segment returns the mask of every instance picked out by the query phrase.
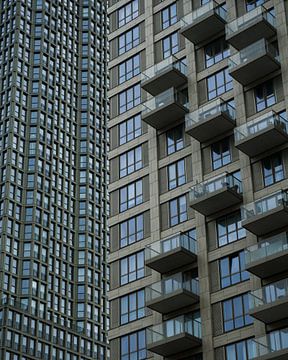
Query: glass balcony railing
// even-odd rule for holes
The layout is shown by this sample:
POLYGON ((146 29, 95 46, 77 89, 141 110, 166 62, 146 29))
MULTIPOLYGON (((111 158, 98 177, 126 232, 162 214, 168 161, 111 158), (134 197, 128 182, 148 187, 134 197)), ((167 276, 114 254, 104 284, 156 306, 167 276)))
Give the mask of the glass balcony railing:
POLYGON ((248 28, 250 24, 257 22, 257 20, 259 21, 264 18, 269 23, 273 26, 275 27, 276 23, 276 20, 274 15, 262 6, 257 6, 254 10, 250 11, 242 16, 227 24, 226 27, 226 35, 227 37, 231 36, 235 33, 242 30, 244 28, 248 28))
POLYGON ((147 329, 147 345, 150 346, 158 342, 168 342, 171 337, 182 334, 186 333, 195 337, 201 340, 201 322, 199 318, 197 319, 194 318, 193 315, 183 315, 178 317, 164 322, 158 325, 153 326, 147 329))
POLYGON ((250 310, 254 310, 258 307, 264 305, 271 304, 276 301, 280 299, 288 296, 288 279, 284 279, 268 285, 264 287, 250 292, 249 297, 249 306, 250 310))
POLYGON ((249 122, 238 127, 234 129, 235 140, 239 142, 264 130, 273 125, 276 127, 281 128, 284 132, 288 133, 288 123, 286 119, 280 115, 275 113, 272 111, 265 114, 256 119, 249 122))
POLYGON ((188 106, 188 97, 182 92, 178 91, 173 88, 171 88, 156 96, 145 102, 142 106, 142 115, 144 116, 157 109, 159 109, 168 105, 174 102, 176 102, 185 107, 186 107, 188 111, 189 104, 188 106))
POLYGON ((193 112, 186 115, 185 118, 185 125, 186 129, 204 121, 209 118, 213 118, 213 116, 217 116, 219 114, 223 113, 227 115, 230 119, 235 121, 236 117, 235 111, 235 107, 230 103, 229 102, 225 102, 220 98, 219 98, 214 101, 208 104, 193 112))
POLYGON ((221 175, 203 182, 195 185, 191 189, 189 195, 191 202, 205 196, 210 195, 219 190, 227 188, 235 190, 238 194, 242 194, 242 182, 232 174, 226 173, 221 175))
POLYGON ((180 233, 168 238, 161 240, 150 245, 146 247, 145 252, 145 259, 150 260, 158 256, 181 247, 189 251, 194 254, 197 254, 198 250, 198 245, 196 240, 190 236, 184 233, 180 233))
POLYGON ((245 250, 245 261, 247 267, 252 263, 256 261, 263 260, 268 257, 288 250, 288 237, 286 232, 270 237, 256 244, 251 246, 245 250))
POLYGON ((176 56, 172 56, 155 65, 145 70, 141 75, 141 81, 143 82, 151 79, 167 71, 175 69, 176 70, 180 71, 183 75, 187 76, 187 66, 183 60, 180 60, 175 57, 176 56))
POLYGON ((146 288, 146 302, 156 301, 160 298, 166 295, 172 294, 178 290, 183 289, 188 291, 196 295, 199 295, 199 280, 188 275, 182 273, 178 273, 168 278, 162 280, 151 285, 146 288))
POLYGON ((183 17, 181 21, 181 27, 191 26, 196 21, 207 14, 208 12, 213 11, 217 14, 224 20, 226 21, 227 16, 227 12, 224 6, 225 5, 220 5, 215 1, 211 1, 197 9, 183 17))
POLYGON ((288 328, 283 329, 271 332, 265 336, 255 339, 251 339, 250 345, 248 350, 249 354, 249 359, 254 359, 259 358, 263 356, 271 354, 278 351, 288 350, 288 328))
POLYGON ((242 219, 243 221, 251 218, 258 215, 262 215, 269 211, 270 211, 282 205, 287 206, 288 206, 288 196, 287 191, 282 190, 280 191, 272 194, 268 196, 246 205, 241 207, 241 213, 242 219))
POLYGON ((274 46, 264 39, 261 39, 241 50, 229 58, 229 71, 231 72, 237 67, 241 65, 243 65, 268 53, 274 58, 278 61, 278 52, 276 48, 274 46))

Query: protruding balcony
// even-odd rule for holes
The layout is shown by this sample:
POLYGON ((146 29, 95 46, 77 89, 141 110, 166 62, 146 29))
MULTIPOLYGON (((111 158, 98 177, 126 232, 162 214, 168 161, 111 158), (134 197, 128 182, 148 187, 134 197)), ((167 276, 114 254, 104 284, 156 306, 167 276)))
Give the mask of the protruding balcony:
POLYGON ((183 233, 180 233, 168 238, 161 240, 150 245, 145 249, 145 265, 161 273, 166 273, 174 270, 178 268, 195 262, 197 258, 198 246, 197 241, 188 235, 183 233))
POLYGON ((286 232, 285 232, 266 239, 246 249, 245 254, 246 269, 250 272, 257 276, 261 278, 266 278, 277 274, 283 272, 287 270, 288 258, 288 237, 286 232))
POLYGON ((159 130, 173 124, 179 120, 184 118, 185 114, 189 112, 188 107, 188 101, 187 96, 183 93, 178 91, 174 88, 171 88, 149 100, 142 105, 142 120, 156 129, 159 130))
POLYGON ((276 30, 275 25, 276 23, 274 15, 262 6, 258 6, 253 10, 247 13, 226 25, 226 40, 236 49, 240 50, 259 40, 263 38, 268 39, 276 35, 276 30))
POLYGON ((187 67, 183 60, 180 60, 173 56, 168 58, 144 71, 141 75, 141 87, 152 95, 155 96, 167 90, 172 87, 176 88, 185 85, 187 82, 187 67))
POLYGON ((288 196, 286 191, 279 191, 268 196, 246 205, 241 208, 242 216, 242 227, 253 233, 258 236, 264 235, 287 226, 288 222, 288 196))
POLYGON ((153 326, 147 329, 147 349, 150 351, 165 357, 173 356, 175 354, 190 350, 201 345, 201 323, 199 320, 193 319, 192 315, 184 315, 164 322, 158 325, 153 326))
POLYGON ((250 359, 257 360, 287 360, 288 356, 288 328, 274 331, 261 338, 251 339, 251 347, 249 352, 251 355, 250 359))
POLYGON ((253 291, 249 294, 249 314, 255 318, 267 324, 278 321, 288 318, 288 279, 284 279, 268 285, 260 289, 253 291))
POLYGON ((192 278, 190 274, 179 273, 167 278, 166 278, 147 287, 145 291, 146 295, 146 306, 151 309, 160 313, 165 314, 199 302, 199 283, 198 279, 192 278))
POLYGON ((265 114, 256 119, 236 128, 234 132, 235 138, 235 145, 239 150, 243 152, 250 157, 254 157, 260 154, 272 149, 285 143, 288 141, 288 123, 286 119, 279 115, 271 111, 271 112, 265 114))
POLYGON ((227 12, 223 5, 219 5, 216 1, 210 1, 210 2, 202 6, 198 9, 186 15, 181 21, 181 34, 195 45, 197 45, 203 42, 212 38, 220 32, 224 31, 226 22, 227 12))
POLYGON ((240 51, 229 58, 229 72, 232 77, 241 84, 245 86, 281 68, 278 59, 278 53, 276 48, 271 44, 264 39, 261 39, 240 51))
POLYGON ((242 184, 240 180, 235 177, 232 174, 226 173, 221 175, 203 182, 192 187, 190 191, 190 206, 197 211, 206 216, 208 216, 242 202, 242 184))
POLYGON ((197 140, 202 143, 214 139, 214 138, 232 130, 235 126, 235 108, 229 102, 225 102, 221 99, 218 99, 185 116, 185 131, 191 136, 197 140))

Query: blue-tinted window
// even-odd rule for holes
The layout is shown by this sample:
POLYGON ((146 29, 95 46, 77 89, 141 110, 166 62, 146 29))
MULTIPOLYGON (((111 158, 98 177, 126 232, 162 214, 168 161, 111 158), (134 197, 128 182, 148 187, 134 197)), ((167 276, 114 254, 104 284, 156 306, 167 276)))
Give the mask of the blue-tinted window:
POLYGON ((162 10, 161 16, 162 20, 162 29, 165 29, 174 24, 177 22, 177 9, 176 2, 168 7, 162 10))
POLYGON ((120 284, 123 285, 132 282, 145 276, 144 265, 144 251, 140 251, 140 252, 131 255, 120 260, 120 284))
POLYGON ((220 71, 212 75, 207 78, 207 84, 208 100, 210 100, 221 95, 222 94, 232 89, 233 89, 233 85, 232 78, 229 74, 228 68, 225 69, 220 71))
POLYGON ((236 241, 246 236, 246 232, 244 228, 242 228, 241 221, 241 217, 240 210, 239 212, 233 213, 220 218, 216 222, 218 243, 219 247, 223 246, 236 241))
POLYGON ((184 195, 170 201, 169 202, 169 215, 170 225, 171 227, 187 220, 187 208, 186 195, 184 195))
POLYGON ((255 88, 255 93, 256 111, 259 112, 275 104, 276 102, 276 96, 274 91, 274 87, 273 80, 270 80, 260 85, 255 88))
POLYGON ((227 138, 223 140, 216 143, 212 144, 211 148, 212 158, 212 166, 213 170, 215 170, 228 164, 232 161, 231 151, 230 147, 229 138, 227 138))
POLYGON ((245 269, 245 258, 244 251, 239 252, 241 253, 233 254, 221 259, 219 263, 220 266, 221 289, 238 283, 249 279, 249 273, 245 269))
POLYGON ((166 135, 167 141, 167 153, 168 155, 180 150, 184 147, 184 127, 181 125, 179 126, 168 131, 167 131, 166 135))
POLYGON ((142 360, 146 359, 147 356, 146 351, 146 335, 145 330, 142 330, 137 332, 121 337, 121 341, 120 350, 121 355, 120 360, 142 360))
POLYGON ((124 144, 142 135, 142 129, 141 118, 140 114, 138 114, 133 117, 123 122, 119 125, 119 141, 120 145, 124 144))
POLYGON ((134 243, 143 239, 144 237, 144 218, 143 214, 139 215, 121 223, 120 226, 120 248, 122 248, 126 246, 134 243))
POLYGON ((264 4, 265 1, 268 1, 266 0, 246 0, 246 10, 249 11, 250 11, 256 8, 256 7, 261 5, 264 4))
POLYGON ((142 168, 143 166, 142 146, 141 145, 119 156, 120 167, 119 172, 120 170, 120 178, 128 175, 142 168))
POLYGON ((118 27, 120 27, 126 24, 134 19, 139 16, 139 0, 133 0, 118 10, 118 27))
POLYGON ((118 47, 119 55, 120 55, 128 51, 137 46, 140 42, 140 30, 139 26, 137 26, 132 29, 119 36, 118 41, 118 47))
POLYGON ((185 159, 182 159, 168 166, 168 186, 169 190, 171 190, 186 183, 185 163, 185 159))
POLYGON ((225 301, 222 303, 223 307, 223 313, 224 331, 227 332, 249 325, 253 323, 253 319, 249 314, 249 307, 248 294, 244 294, 225 301))
POLYGON ((162 40, 163 53, 163 57, 164 59, 178 52, 179 50, 179 37, 177 32, 174 33, 166 37, 162 40))
POLYGON ((122 325, 136 320, 144 317, 145 315, 145 292, 144 290, 140 290, 138 291, 125 296, 121 297, 120 302, 120 324, 122 325))
POLYGON ((225 349, 226 356, 226 360, 246 360, 255 358, 256 351, 255 346, 256 346, 255 341, 254 343, 252 339, 247 339, 249 340, 246 340, 231 344, 226 346, 225 349))
POLYGON ((226 58, 230 55, 230 52, 228 44, 225 40, 225 38, 221 38, 221 39, 214 41, 206 46, 204 50, 205 54, 205 61, 206 67, 209 67, 217 63, 226 58))
POLYGON ((131 58, 127 60, 126 60, 119 65, 119 84, 120 84, 132 78, 140 73, 140 54, 137 54, 131 58))
POLYGON ((269 186, 284 179, 284 169, 281 152, 268 157, 262 160, 263 175, 264 183, 264 187, 269 186))
POLYGON ((122 91, 119 95, 119 114, 121 114, 127 111, 140 104, 141 102, 141 89, 140 84, 137 84, 132 87, 126 90, 122 91))
POLYGON ((142 179, 141 179, 126 186, 120 189, 120 212, 122 212, 133 207, 134 207, 143 202, 143 183, 142 179))

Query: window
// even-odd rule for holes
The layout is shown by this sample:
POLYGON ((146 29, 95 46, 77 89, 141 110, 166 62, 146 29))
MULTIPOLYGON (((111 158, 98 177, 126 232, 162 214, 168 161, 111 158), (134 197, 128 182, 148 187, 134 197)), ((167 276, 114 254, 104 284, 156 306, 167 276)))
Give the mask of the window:
POLYGON ((273 81, 271 80, 260 85, 255 88, 255 93, 256 111, 259 112, 275 104, 276 102, 276 97, 274 93, 274 90, 273 81))
POLYGON ((141 214, 121 223, 120 226, 120 248, 122 248, 126 246, 134 243, 144 238, 144 218, 143 214, 141 214))
POLYGON ((143 183, 142 179, 141 179, 120 189, 120 212, 124 211, 137 205, 143 202, 143 183))
POLYGON ((141 136, 142 132, 141 118, 140 114, 137 115, 123 122, 119 125, 119 141, 120 145, 124 144, 140 136, 141 136))
POLYGON ((216 221, 218 243, 219 247, 223 246, 236 241, 246 236, 246 232, 244 228, 242 228, 241 223, 241 215, 240 212, 238 212, 224 216, 216 221))
POLYGON ((168 184, 169 190, 171 190, 181 185, 185 184, 186 180, 185 167, 185 159, 181 159, 183 160, 180 160, 175 163, 168 166, 168 184))
POLYGON ((140 84, 137 84, 132 87, 126 90, 122 91, 119 95, 119 114, 121 114, 127 111, 140 104, 141 102, 141 91, 140 84))
POLYGON ((219 263, 220 267, 221 288, 225 288, 227 287, 249 279, 249 272, 245 271, 245 258, 244 251, 242 251, 237 254, 230 255, 226 257, 221 259, 219 263))
POLYGON ((225 349, 226 356, 226 360, 244 360, 251 359, 255 358, 255 355, 257 352, 255 348, 255 341, 254 343, 252 339, 247 339, 249 340, 246 340, 231 344, 226 346, 225 349))
POLYGON ((142 145, 141 145, 119 156, 120 164, 120 178, 130 174, 142 168, 143 166, 142 149, 142 145))
POLYGON ((230 52, 228 44, 225 40, 225 38, 221 38, 221 39, 215 41, 207 45, 204 50, 205 54, 205 63, 207 68, 217 63, 226 58, 230 55, 230 52))
POLYGON ((118 27, 120 27, 126 24, 134 19, 138 16, 139 16, 139 5, 138 0, 133 0, 126 5, 122 7, 118 10, 118 27))
POLYGON ((255 8, 260 5, 265 4, 263 3, 267 0, 246 0, 246 10, 249 11, 253 10, 255 8))
POLYGON ((121 259, 120 264, 120 284, 123 285, 132 282, 145 276, 144 267, 144 251, 141 251, 137 253, 121 259))
POLYGON ((173 153, 184 148, 184 129, 182 125, 179 126, 168 131, 167 131, 166 135, 167 141, 167 153, 168 155, 173 153))
POLYGON ((262 167, 263 171, 264 187, 269 186, 284 179, 284 170, 281 153, 278 153, 266 158, 262 160, 262 167))
POLYGON ((121 84, 126 81, 134 77, 140 73, 140 54, 138 54, 123 62, 119 65, 119 84, 121 84))
POLYGON ((176 23, 177 21, 177 9, 176 2, 168 7, 162 10, 161 16, 162 24, 162 28, 163 30, 176 23))
POLYGON ((183 222, 187 220, 187 212, 186 195, 184 195, 170 201, 169 202, 169 214, 170 226, 173 226, 183 222))
POLYGON ((212 166, 213 170, 215 170, 228 164, 232 161, 231 153, 230 148, 229 138, 225 139, 214 144, 213 143, 211 147, 212 159, 212 166))
POLYGON ((120 360, 142 360, 146 359, 147 356, 146 351, 146 337, 145 330, 142 330, 137 332, 121 337, 121 343, 120 350, 121 356, 120 360))
POLYGON ((220 71, 215 74, 208 77, 207 80, 208 100, 210 100, 232 89, 233 88, 233 84, 231 76, 229 75, 228 68, 225 69, 220 71))
POLYGON ((225 301, 224 300, 223 305, 224 331, 226 332, 230 331, 249 325, 253 323, 253 319, 249 315, 249 307, 248 294, 244 294, 225 301))
POLYGON ((137 26, 132 29, 119 36, 118 42, 119 54, 120 55, 130 50, 136 46, 140 43, 140 30, 139 26, 137 26))
POLYGON ((176 32, 166 37, 162 40, 163 54, 163 59, 165 59, 170 56, 178 52, 179 50, 179 43, 178 33, 176 32))
POLYGON ((145 315, 145 293, 144 289, 139 291, 135 292, 120 298, 120 324, 122 325, 136 320, 144 317, 145 315))

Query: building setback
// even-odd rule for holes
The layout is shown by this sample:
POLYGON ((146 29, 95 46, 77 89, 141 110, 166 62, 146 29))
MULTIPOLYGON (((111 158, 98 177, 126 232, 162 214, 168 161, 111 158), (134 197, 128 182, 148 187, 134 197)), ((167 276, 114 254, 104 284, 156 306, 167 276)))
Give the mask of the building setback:
POLYGON ((112 359, 127 360, 137 359, 246 360, 288 359, 288 243, 287 239, 288 221, 288 134, 286 110, 288 103, 288 65, 287 2, 282 0, 228 0, 224 1, 176 0, 110 0, 108 12, 110 17, 110 141, 111 180, 110 184, 111 282, 109 297, 111 301, 111 327, 109 333, 112 359))
POLYGON ((0 360, 30 360, 34 359, 55 360, 71 360, 108 359, 107 334, 108 318, 107 291, 109 275, 106 260, 108 248, 107 215, 107 178, 108 174, 107 153, 107 48, 106 44, 107 11, 105 2, 98 0, 64 0, 60 1, 42 0, 1 0, 0 5, 0 128, 1 144, 0 257, 0 360))

